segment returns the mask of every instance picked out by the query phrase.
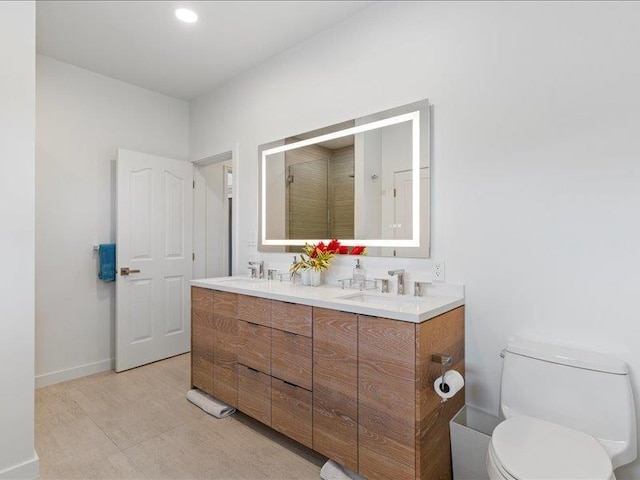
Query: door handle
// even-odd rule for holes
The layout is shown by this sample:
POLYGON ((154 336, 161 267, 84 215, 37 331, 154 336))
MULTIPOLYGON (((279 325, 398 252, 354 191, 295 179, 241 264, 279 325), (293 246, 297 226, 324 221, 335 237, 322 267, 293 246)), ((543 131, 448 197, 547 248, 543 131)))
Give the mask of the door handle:
POLYGON ((132 273, 140 273, 140 270, 138 269, 131 269, 128 267, 121 267, 120 271, 120 275, 123 276, 127 276, 132 273))

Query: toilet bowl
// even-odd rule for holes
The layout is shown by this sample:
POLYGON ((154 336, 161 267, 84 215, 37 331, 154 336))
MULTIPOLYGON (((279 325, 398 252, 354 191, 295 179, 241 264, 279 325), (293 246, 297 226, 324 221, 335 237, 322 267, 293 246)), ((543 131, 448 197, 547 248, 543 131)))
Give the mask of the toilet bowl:
POLYGON ((487 471, 491 480, 532 480, 537 479, 560 480, 615 480, 614 469, 637 458, 635 408, 627 367, 623 361, 608 355, 562 347, 516 337, 505 349, 501 385, 500 409, 505 420, 494 429, 486 457, 487 471))
POLYGON ((487 470, 491 480, 559 479, 568 480, 614 480, 613 467, 608 454, 599 442, 589 435, 563 426, 526 416, 515 416, 501 423, 494 431, 487 455, 487 470))

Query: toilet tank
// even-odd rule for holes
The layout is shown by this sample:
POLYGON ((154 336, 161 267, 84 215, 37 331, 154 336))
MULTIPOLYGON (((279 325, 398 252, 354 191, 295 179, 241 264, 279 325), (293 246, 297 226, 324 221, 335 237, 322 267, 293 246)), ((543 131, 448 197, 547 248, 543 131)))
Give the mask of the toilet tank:
POLYGON ((557 346, 521 338, 516 338, 510 342, 505 350, 501 386, 501 412, 507 418, 517 415, 526 415, 563 425, 589 434, 599 440, 611 458, 614 468, 632 462, 637 457, 635 408, 627 366, 622 360, 609 355, 557 346))

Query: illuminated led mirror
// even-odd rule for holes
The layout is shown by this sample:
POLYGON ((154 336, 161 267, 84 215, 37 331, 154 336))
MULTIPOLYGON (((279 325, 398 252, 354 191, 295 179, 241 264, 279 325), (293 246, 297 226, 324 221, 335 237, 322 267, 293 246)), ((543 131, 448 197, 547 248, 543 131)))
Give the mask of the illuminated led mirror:
POLYGON ((365 245, 370 256, 430 257, 430 173, 429 150, 429 108, 427 100, 272 142, 259 148, 260 174, 260 207, 259 250, 275 252, 298 252, 303 244, 338 238, 346 246, 365 245))

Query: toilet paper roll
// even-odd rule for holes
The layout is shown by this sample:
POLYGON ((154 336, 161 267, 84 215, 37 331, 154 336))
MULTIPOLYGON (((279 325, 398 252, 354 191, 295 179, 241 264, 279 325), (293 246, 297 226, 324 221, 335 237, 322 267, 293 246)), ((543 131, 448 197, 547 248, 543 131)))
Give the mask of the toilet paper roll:
POLYGON ((444 376, 444 383, 441 376, 437 377, 434 383, 434 389, 437 394, 444 399, 448 399, 451 398, 464 387, 464 379, 460 373, 454 370, 448 370, 444 376))

